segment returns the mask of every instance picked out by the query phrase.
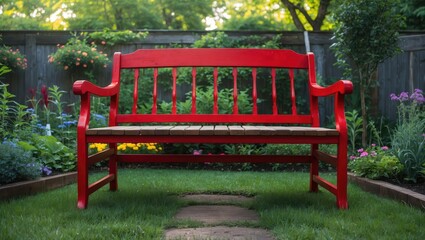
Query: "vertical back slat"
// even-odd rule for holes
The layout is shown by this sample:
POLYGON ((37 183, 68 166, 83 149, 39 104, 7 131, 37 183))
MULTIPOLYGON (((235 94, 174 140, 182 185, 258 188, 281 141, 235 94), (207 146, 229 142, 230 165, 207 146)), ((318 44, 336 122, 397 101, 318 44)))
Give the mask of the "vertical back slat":
POLYGON ((290 84, 291 92, 291 98, 292 110, 292 114, 295 115, 297 114, 296 99, 295 92, 294 75, 294 69, 289 69, 290 84))
POLYGON ((132 113, 135 114, 137 113, 138 94, 138 87, 139 73, 139 69, 137 68, 138 69, 134 69, 134 85, 133 96, 133 100, 132 113))
POLYGON ((276 84, 276 69, 274 68, 271 69, 272 85, 272 107, 273 115, 277 115, 278 114, 277 107, 277 101, 276 84))
POLYGON ((252 74, 253 86, 252 93, 253 107, 253 111, 252 111, 255 116, 258 112, 257 103, 257 70, 256 68, 252 68, 252 74))
POLYGON ((153 92, 153 99, 152 114, 156 114, 157 112, 157 84, 158 72, 158 68, 154 68, 154 75, 153 92))
POLYGON ((234 103, 233 108, 233 114, 238 114, 238 97, 237 80, 237 74, 238 76, 237 68, 235 67, 233 67, 233 99, 234 103))
POLYGON ((177 77, 177 69, 178 68, 174 67, 172 69, 172 82, 173 80, 172 86, 173 84, 172 91, 172 114, 176 114, 177 112, 177 91, 176 87, 177 77))
POLYGON ((218 114, 218 68, 216 67, 214 67, 213 73, 214 83, 213 98, 214 102, 213 109, 213 114, 218 114))
POLYGON ((196 69, 194 66, 192 69, 192 110, 191 108, 192 114, 196 114, 196 69))

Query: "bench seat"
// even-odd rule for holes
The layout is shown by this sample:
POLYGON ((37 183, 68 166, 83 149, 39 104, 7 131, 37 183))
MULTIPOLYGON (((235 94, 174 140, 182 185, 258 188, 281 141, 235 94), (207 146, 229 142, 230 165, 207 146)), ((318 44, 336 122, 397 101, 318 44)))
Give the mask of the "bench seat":
POLYGON ((125 135, 140 136, 162 136, 166 135, 175 136, 221 136, 225 135, 238 136, 329 136, 338 137, 339 133, 336 129, 323 128, 319 127, 306 127, 284 126, 261 126, 239 125, 174 125, 176 126, 168 125, 158 125, 154 126, 117 126, 97 128, 91 128, 86 131, 86 136, 102 136, 106 135, 119 136, 125 135))

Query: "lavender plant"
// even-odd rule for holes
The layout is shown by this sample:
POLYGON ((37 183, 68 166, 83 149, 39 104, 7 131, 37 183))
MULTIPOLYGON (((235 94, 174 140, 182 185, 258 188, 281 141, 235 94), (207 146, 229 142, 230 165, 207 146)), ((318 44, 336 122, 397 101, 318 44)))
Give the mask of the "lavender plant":
POLYGON ((425 159, 425 113, 425 99, 423 95, 423 91, 420 89, 415 89, 413 93, 409 95, 409 92, 402 92, 398 95, 394 94, 390 95, 391 100, 397 102, 398 117, 397 126, 392 135, 391 143, 394 150, 404 167, 405 180, 416 182, 419 177, 421 176, 424 169, 425 159))

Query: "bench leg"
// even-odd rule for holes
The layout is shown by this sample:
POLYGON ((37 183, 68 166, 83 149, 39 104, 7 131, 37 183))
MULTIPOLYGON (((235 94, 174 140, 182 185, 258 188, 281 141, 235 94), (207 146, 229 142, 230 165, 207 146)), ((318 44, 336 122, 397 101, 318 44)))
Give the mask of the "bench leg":
MULTIPOLYGON (((318 192, 318 183, 314 181, 313 180, 313 176, 318 175, 319 175, 319 162, 317 158, 313 157, 310 167, 310 192, 318 192)), ((313 156, 313 154, 318 148, 318 144, 312 144, 311 147, 311 155, 313 156)))
POLYGON ((84 142, 83 144, 79 143, 77 148, 78 154, 77 158, 78 158, 77 162, 78 180, 77 186, 78 188, 78 200, 77 207, 81 209, 83 209, 87 208, 88 202, 89 191, 88 190, 88 164, 87 159, 88 155, 87 148, 87 144, 84 142))
POLYGON ((115 144, 110 144, 109 148, 115 149, 114 154, 115 155, 110 156, 109 161, 109 174, 113 174, 114 175, 114 179, 110 182, 110 191, 115 191, 118 189, 117 176, 117 164, 116 155, 117 151, 116 148, 116 144, 114 143, 115 144))
POLYGON ((337 152, 338 157, 337 164, 337 194, 336 192, 337 207, 341 209, 348 209, 347 190, 348 179, 347 172, 347 144, 339 144, 338 149, 338 154, 337 152))

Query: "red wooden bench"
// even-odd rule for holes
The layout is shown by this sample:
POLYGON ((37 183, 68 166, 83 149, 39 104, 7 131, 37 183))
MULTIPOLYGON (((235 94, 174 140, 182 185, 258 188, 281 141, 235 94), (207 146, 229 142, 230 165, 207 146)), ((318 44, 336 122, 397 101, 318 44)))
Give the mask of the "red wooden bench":
POLYGON ((314 54, 299 54, 290 50, 251 49, 146 49, 127 54, 115 53, 113 58, 112 81, 107 87, 99 87, 88 81, 81 80, 74 83, 73 89, 74 93, 81 96, 81 109, 78 126, 78 208, 87 208, 88 196, 109 182, 111 191, 117 190, 117 162, 222 162, 226 163, 241 162, 280 163, 310 163, 310 191, 318 192, 318 184, 335 195, 338 208, 347 208, 347 129, 344 108, 344 95, 352 92, 352 82, 341 80, 328 87, 321 87, 316 82, 314 54), (117 153, 117 143, 200 143, 225 144, 311 144, 311 154, 307 156, 241 155, 146 154, 133 155, 117 153), (197 106, 204 103, 196 101, 197 70, 200 66, 212 68, 213 105, 212 114, 197 114, 197 106), (233 83, 233 114, 220 114, 218 105, 219 73, 218 68, 231 68, 233 83), (192 104, 191 113, 183 114, 177 111, 177 87, 178 70, 183 67, 192 67, 190 79, 192 104), (90 115, 90 96, 110 97, 109 126, 100 128, 89 129, 90 115), (123 69, 133 69, 135 82, 132 112, 125 114, 118 112, 120 85, 120 79, 123 69), (141 114, 138 108, 138 86, 140 69, 152 69, 153 89, 146 90, 152 92, 152 108, 149 114, 141 114), (160 68, 168 68, 172 73, 170 78, 172 106, 171 113, 162 114, 158 113, 158 73, 160 68), (252 114, 243 114, 238 112, 238 72, 241 68, 250 70, 250 79, 243 80, 252 84, 252 114), (269 86, 271 90, 271 110, 266 115, 260 112, 257 103, 257 71, 264 67, 269 73, 269 86), (295 91, 295 81, 294 72, 305 71, 308 79, 308 93, 304 93, 308 98, 310 112, 306 114, 298 114, 295 91), (320 127, 318 97, 334 96, 335 129, 320 127), (289 112, 279 111, 277 97, 284 89, 278 89, 276 83, 283 78, 277 75, 277 69, 288 69, 286 79, 289 79, 291 108, 289 112), (109 158, 109 174, 96 182, 90 184, 88 180, 89 166, 100 161, 109 158), (336 168, 337 180, 336 185, 319 176, 319 161, 330 163, 336 168), (108 143, 110 148, 100 153, 88 156, 88 143, 108 143), (336 157, 318 150, 319 144, 337 144, 336 157))

